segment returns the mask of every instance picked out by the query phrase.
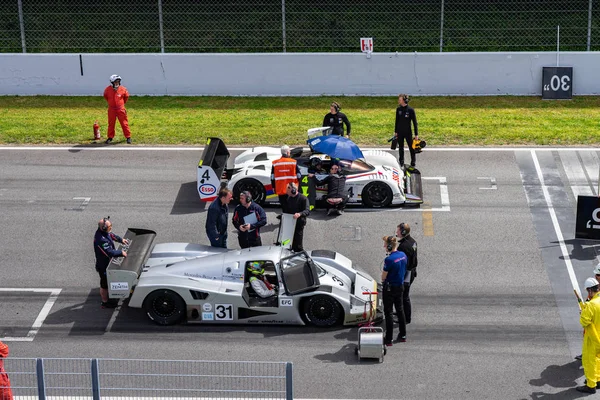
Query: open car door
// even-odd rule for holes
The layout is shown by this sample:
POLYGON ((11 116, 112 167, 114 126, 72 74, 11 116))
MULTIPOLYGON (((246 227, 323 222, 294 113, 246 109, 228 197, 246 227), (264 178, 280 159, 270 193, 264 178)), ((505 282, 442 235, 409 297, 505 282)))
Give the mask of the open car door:
POLYGON ((280 268, 287 295, 294 295, 312 290, 319 287, 320 283, 316 266, 311 258, 307 254, 306 252, 300 252, 288 257, 280 259, 280 268))

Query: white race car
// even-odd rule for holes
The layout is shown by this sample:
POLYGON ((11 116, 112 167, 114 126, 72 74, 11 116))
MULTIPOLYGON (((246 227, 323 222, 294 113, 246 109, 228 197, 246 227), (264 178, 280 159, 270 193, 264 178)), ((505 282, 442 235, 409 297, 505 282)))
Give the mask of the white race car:
MULTIPOLYGON (((382 150, 363 150, 364 159, 357 159, 352 161, 342 160, 337 161, 346 177, 346 188, 348 192, 348 204, 362 204, 368 207, 385 207, 391 205, 405 205, 418 206, 423 203, 421 175, 417 169, 403 170, 394 156, 382 150)), ((242 153, 236 157, 232 169, 225 169, 229 154, 223 142, 217 138, 210 138, 198 166, 198 191, 201 201, 212 201, 216 196, 216 192, 222 178, 227 179, 227 187, 234 191, 234 199, 238 198, 241 191, 249 191, 257 202, 261 204, 278 202, 278 197, 275 193, 270 179, 272 162, 281 157, 280 149, 271 147, 255 147, 242 153)), ((319 179, 319 171, 313 170, 319 163, 323 177, 328 173, 332 160, 328 155, 313 152, 309 149, 297 148, 292 150, 291 157, 296 159, 302 176, 300 184, 301 190, 309 199, 313 205, 327 194, 327 187, 318 185, 315 179, 307 177, 309 172, 314 172, 319 179)))
POLYGON ((107 278, 109 285, 109 297, 115 299, 129 299, 128 307, 142 308, 151 320, 160 325, 171 325, 179 322, 221 324, 267 324, 312 325, 316 326, 353 325, 382 318, 378 282, 366 273, 357 269, 351 260, 337 252, 325 250, 295 253, 286 248, 278 246, 267 246, 238 250, 230 250, 192 243, 164 243, 152 246, 156 233, 150 230, 130 228, 124 237, 129 239, 127 258, 113 258, 107 269, 107 278), (256 294, 249 283, 250 274, 248 266, 257 262, 262 265, 265 277, 278 288, 274 296, 262 298, 256 294))

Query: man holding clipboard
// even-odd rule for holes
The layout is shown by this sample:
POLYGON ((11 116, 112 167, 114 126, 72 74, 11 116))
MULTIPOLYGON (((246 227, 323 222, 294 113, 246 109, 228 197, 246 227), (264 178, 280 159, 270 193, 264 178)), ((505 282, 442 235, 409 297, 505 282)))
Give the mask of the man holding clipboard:
POLYGON ((245 191, 240 193, 239 199, 240 203, 235 207, 233 218, 233 223, 238 232, 238 238, 239 244, 242 249, 251 247, 262 246, 260 234, 260 227, 266 225, 267 219, 264 209, 259 205, 252 201, 251 192, 245 191))

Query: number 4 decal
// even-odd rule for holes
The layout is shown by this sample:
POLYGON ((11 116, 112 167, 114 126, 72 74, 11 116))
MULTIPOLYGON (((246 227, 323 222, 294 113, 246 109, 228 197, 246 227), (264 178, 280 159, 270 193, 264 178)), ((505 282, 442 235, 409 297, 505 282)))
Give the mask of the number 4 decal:
POLYGON ((233 306, 230 304, 215 304, 215 320, 233 320, 233 306))

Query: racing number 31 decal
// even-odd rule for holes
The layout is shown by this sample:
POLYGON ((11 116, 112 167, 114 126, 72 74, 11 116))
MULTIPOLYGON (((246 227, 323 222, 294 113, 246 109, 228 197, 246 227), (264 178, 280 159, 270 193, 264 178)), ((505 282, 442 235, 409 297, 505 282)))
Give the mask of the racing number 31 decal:
POLYGON ((230 304, 215 304, 215 320, 233 320, 233 306, 230 304))

